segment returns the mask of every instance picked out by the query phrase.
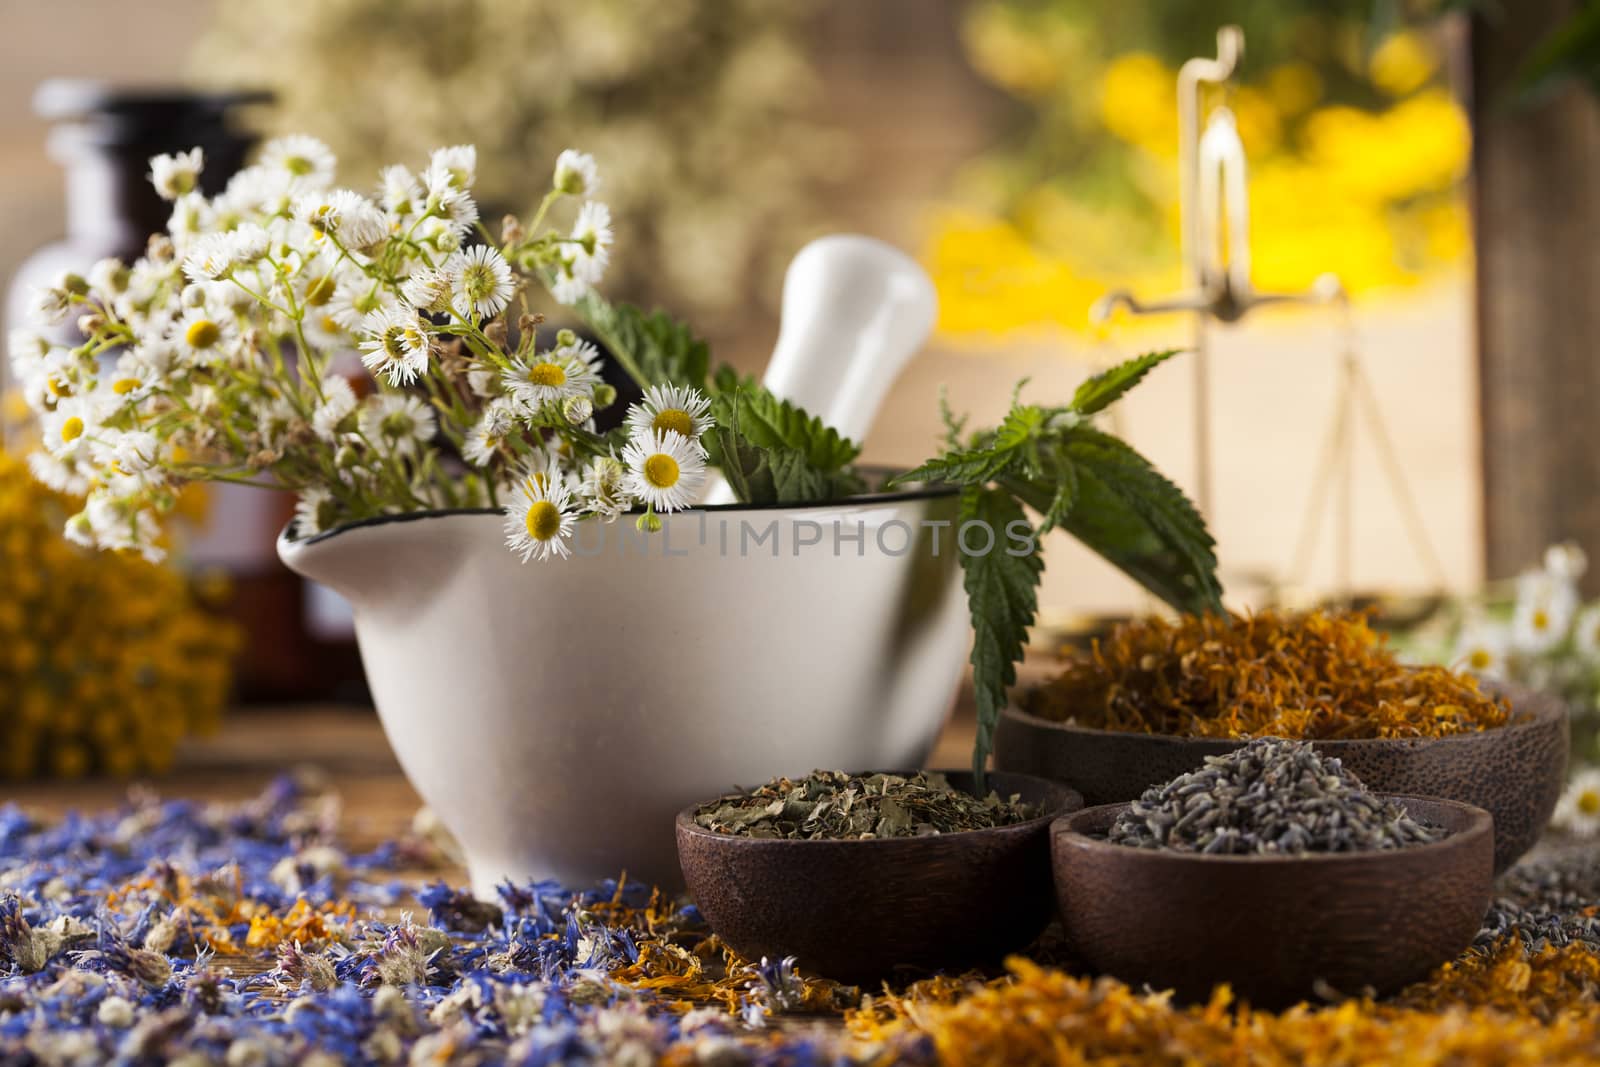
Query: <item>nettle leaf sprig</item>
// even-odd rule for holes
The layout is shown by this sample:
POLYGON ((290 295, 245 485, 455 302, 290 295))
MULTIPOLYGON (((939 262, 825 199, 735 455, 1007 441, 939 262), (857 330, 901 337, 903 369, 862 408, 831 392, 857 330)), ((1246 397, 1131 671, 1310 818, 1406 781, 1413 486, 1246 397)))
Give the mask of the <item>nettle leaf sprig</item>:
POLYGON ((947 446, 942 455, 897 478, 896 483, 919 481, 946 482, 962 487, 958 527, 976 521, 995 531, 1032 528, 1034 552, 1001 551, 960 554, 975 639, 972 655, 978 722, 973 768, 981 781, 995 731, 1037 612, 1037 588, 1045 564, 1036 549, 1040 537, 1056 528, 1065 530, 1179 612, 1204 612, 1222 608, 1214 543, 1201 516, 1180 489, 1123 440, 1095 426, 1092 420, 1178 350, 1140 355, 1084 382, 1066 406, 1025 405, 1017 397, 999 427, 966 435, 964 422, 946 410, 947 446))

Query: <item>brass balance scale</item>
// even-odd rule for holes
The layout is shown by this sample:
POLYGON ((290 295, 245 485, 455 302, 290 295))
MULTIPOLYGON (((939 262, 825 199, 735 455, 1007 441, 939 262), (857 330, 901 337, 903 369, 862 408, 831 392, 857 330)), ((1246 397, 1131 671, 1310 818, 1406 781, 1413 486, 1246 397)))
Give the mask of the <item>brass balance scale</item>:
MULTIPOLYGON (((1275 305, 1320 306, 1338 316, 1340 375, 1333 416, 1323 440, 1311 484, 1311 493, 1291 558, 1281 574, 1240 574, 1265 588, 1266 602, 1302 608, 1316 601, 1305 592, 1311 563, 1332 502, 1334 577, 1332 603, 1378 607, 1387 624, 1401 625, 1423 619, 1439 605, 1440 597, 1358 597, 1353 587, 1355 451, 1361 422, 1371 437, 1412 548, 1433 588, 1444 589, 1446 579, 1361 359, 1348 291, 1336 274, 1322 274, 1307 291, 1293 293, 1257 291, 1251 279, 1246 155, 1228 99, 1244 52, 1244 35, 1236 25, 1220 28, 1216 58, 1190 58, 1180 69, 1177 85, 1182 251, 1187 287, 1181 292, 1147 301, 1126 290, 1110 291, 1092 306, 1091 321, 1105 325, 1119 309, 1136 316, 1183 313, 1191 317, 1192 335, 1187 356, 1193 375, 1195 498, 1202 515, 1213 516, 1213 465, 1211 443, 1211 335, 1217 326, 1238 323, 1259 308, 1275 305)), ((1104 628, 1105 620, 1060 620, 1051 629, 1050 639, 1069 641, 1104 628)))

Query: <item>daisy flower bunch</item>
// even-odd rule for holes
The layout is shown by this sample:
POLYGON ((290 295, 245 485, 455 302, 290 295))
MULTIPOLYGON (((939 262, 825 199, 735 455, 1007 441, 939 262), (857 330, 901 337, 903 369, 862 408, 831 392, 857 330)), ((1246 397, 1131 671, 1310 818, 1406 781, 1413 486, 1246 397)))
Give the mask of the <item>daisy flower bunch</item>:
POLYGON ((1600 818, 1590 797, 1600 776, 1600 601, 1585 601, 1578 586, 1589 565, 1583 551, 1573 544, 1550 546, 1539 566, 1528 569, 1510 582, 1491 585, 1480 594, 1452 604, 1436 618, 1397 639, 1412 658, 1446 662, 1491 681, 1505 681, 1558 695, 1571 714, 1572 785, 1556 816, 1556 824, 1571 829, 1600 830, 1600 818))
POLYGON ((436 149, 420 169, 391 165, 366 192, 338 186, 334 153, 313 137, 291 136, 273 141, 213 199, 196 192, 205 158, 199 149, 151 160, 150 180, 172 207, 170 222, 132 265, 107 259, 38 293, 34 310, 50 332, 21 329, 10 337, 10 362, 39 424, 42 445, 28 460, 37 479, 86 500, 65 526, 74 542, 161 557, 159 518, 189 481, 235 482, 298 492, 297 533, 302 536, 365 517, 420 509, 507 506, 509 542, 526 558, 564 557, 575 520, 589 514, 610 520, 638 506, 643 528, 694 502, 706 471, 710 400, 703 390, 641 371, 642 348, 619 356, 647 391, 620 432, 597 433, 593 414, 616 402, 616 390, 602 380, 599 350, 565 329, 543 346, 529 290, 539 289, 578 318, 603 314, 614 332, 645 317, 604 303, 595 291, 610 262, 613 235, 594 158, 570 149, 556 158, 547 191, 529 221, 506 217, 497 241, 482 224, 473 194, 477 152, 466 144, 436 149), (66 325, 76 326, 76 342, 56 340, 66 325))

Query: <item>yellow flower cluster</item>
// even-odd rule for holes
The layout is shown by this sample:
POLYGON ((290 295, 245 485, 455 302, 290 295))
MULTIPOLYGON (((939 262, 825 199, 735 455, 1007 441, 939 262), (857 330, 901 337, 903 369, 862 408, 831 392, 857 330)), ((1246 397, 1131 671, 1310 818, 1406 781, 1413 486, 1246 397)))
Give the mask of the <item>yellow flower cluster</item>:
MULTIPOLYGON (((1110 136, 1076 174, 1026 174, 1027 160, 983 159, 964 176, 951 205, 935 210, 924 257, 939 288, 942 332, 953 338, 1007 335, 1030 330, 1086 330, 1090 305, 1109 288, 1125 287, 1150 297, 1172 291, 1181 283, 1176 71, 1151 54, 1131 52, 1098 67, 1077 40, 996 17, 979 17, 967 30, 967 48, 981 74, 1039 108, 1041 126, 1097 130, 1110 136), (1068 88, 1059 80, 1070 75, 1083 83, 1068 88), (1092 103, 1062 103, 1076 96, 1092 103)), ((1470 156, 1470 130, 1462 109, 1435 82, 1437 59, 1415 33, 1389 37, 1368 61, 1364 77, 1393 102, 1372 110, 1325 102, 1324 80, 1315 67, 1299 60, 1282 63, 1227 95, 1249 158, 1252 270, 1258 288, 1302 291, 1324 272, 1337 273, 1352 292, 1392 289, 1416 282, 1464 259, 1470 249, 1468 215, 1461 186, 1470 156)))
POLYGON ((37 484, 21 460, 0 450, 0 732, 0 779, 42 774, 75 777, 94 771, 119 776, 166 769, 181 736, 215 726, 229 690, 235 630, 201 611, 179 573, 133 556, 86 551, 64 541, 61 531, 66 516, 77 510, 73 502, 37 484))
POLYGON ((1141 993, 1111 978, 1088 979, 1014 957, 1009 976, 978 987, 919 984, 902 995, 886 995, 847 1017, 850 1030, 857 1038, 877 1044, 910 1034, 926 1035, 944 1064, 1008 1065, 1105 1063, 1167 1065, 1231 1063, 1341 1067, 1383 1063, 1400 1065, 1593 1064, 1600 1058, 1600 1024, 1596 1015, 1597 957, 1592 949, 1577 944, 1527 955, 1519 942, 1509 941, 1469 963, 1450 965, 1391 1004, 1358 999, 1327 1007, 1302 1005, 1278 1014, 1236 1005, 1226 986, 1218 987, 1207 1005, 1175 1006, 1167 994, 1141 993))

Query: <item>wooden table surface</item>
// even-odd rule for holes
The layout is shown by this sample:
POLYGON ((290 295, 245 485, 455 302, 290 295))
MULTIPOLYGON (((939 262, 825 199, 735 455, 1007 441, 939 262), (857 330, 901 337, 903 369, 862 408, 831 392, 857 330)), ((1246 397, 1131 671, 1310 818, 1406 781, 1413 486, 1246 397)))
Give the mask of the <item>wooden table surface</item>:
MULTIPOLYGON (((326 706, 283 708, 243 708, 232 711, 217 734, 185 742, 172 773, 146 782, 163 797, 240 802, 259 793, 272 779, 295 767, 311 768, 323 775, 342 800, 342 843, 348 849, 363 850, 406 833, 421 802, 399 768, 375 714, 370 708, 326 706)), ((71 810, 89 812, 117 805, 127 794, 130 782, 105 779, 38 781, 0 785, 0 801, 12 801, 50 818, 71 810)), ((968 765, 975 726, 964 699, 942 734, 928 765, 948 767, 968 765)))

